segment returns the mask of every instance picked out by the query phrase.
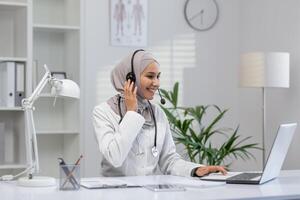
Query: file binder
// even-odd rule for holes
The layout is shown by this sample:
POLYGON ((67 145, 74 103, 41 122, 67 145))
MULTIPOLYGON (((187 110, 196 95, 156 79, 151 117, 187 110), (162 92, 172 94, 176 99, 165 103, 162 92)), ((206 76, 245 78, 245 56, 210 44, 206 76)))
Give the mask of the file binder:
POLYGON ((17 62, 15 66, 15 87, 16 85, 15 92, 15 106, 19 107, 22 106, 22 99, 25 98, 25 63, 21 63, 17 62))
POLYGON ((5 131, 4 133, 5 129, 4 124, 3 122, 0 122, 0 165, 3 164, 4 164, 5 158, 5 131))
POLYGON ((7 107, 15 107, 15 62, 1 62, 0 65, 0 106, 7 107))
POLYGON ((12 164, 15 163, 17 155, 17 153, 15 150, 16 146, 16 137, 14 129, 14 124, 13 120, 7 120, 5 123, 5 137, 4 154, 4 162, 8 164, 12 164))

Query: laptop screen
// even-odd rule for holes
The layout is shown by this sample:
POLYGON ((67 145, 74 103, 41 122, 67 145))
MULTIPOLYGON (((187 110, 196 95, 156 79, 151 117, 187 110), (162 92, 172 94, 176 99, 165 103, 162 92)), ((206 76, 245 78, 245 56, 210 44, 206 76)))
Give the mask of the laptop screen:
POLYGON ((276 178, 279 174, 284 161, 290 144, 292 140, 295 130, 297 126, 297 123, 292 123, 288 124, 281 124, 278 130, 277 135, 274 141, 272 148, 268 157, 266 165, 263 171, 262 177, 261 178, 260 183, 263 183, 272 179, 276 178))

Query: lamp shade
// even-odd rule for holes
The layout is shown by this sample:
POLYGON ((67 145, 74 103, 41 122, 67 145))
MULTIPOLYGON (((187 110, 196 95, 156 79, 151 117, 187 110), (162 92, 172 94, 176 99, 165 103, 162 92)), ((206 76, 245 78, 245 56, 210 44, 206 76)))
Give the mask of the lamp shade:
POLYGON ((79 99, 80 97, 80 90, 78 85, 74 81, 67 79, 61 79, 63 80, 58 80, 54 81, 54 84, 52 88, 51 89, 51 94, 54 96, 66 97, 75 98, 79 99))
POLYGON ((253 52, 249 53, 242 54, 241 58, 240 73, 240 87, 276 87, 289 88, 289 53, 283 52, 272 52, 268 53, 260 52, 253 52))

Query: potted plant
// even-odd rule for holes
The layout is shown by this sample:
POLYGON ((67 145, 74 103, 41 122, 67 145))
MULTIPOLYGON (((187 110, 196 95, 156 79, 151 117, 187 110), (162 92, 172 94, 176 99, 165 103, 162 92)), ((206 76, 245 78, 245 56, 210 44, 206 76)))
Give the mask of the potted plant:
POLYGON ((239 126, 235 129, 227 128, 220 128, 217 126, 228 110, 227 109, 223 110, 215 105, 198 105, 194 107, 184 107, 178 106, 178 90, 179 84, 177 81, 173 87, 173 91, 167 91, 161 88, 162 95, 167 101, 167 106, 161 106, 167 117, 170 123, 170 127, 173 133, 173 137, 176 143, 179 143, 184 145, 187 155, 191 161, 211 165, 223 165, 229 168, 231 162, 228 163, 230 157, 236 159, 240 158, 244 160, 254 158, 253 154, 248 150, 255 149, 262 149, 258 147, 258 143, 247 143, 251 137, 246 137, 242 138, 238 133, 239 126), (225 139, 223 143, 218 145, 215 145, 212 140, 215 135, 222 135, 225 139), (214 111, 218 114, 205 124, 203 122, 208 111, 214 111))

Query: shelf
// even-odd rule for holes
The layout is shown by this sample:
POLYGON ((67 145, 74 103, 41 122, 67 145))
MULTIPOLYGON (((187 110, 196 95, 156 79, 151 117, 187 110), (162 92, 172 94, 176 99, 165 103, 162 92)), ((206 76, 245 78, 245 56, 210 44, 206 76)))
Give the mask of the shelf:
POLYGON ((0 111, 23 111, 22 108, 23 107, 0 107, 0 111))
POLYGON ((34 24, 33 26, 34 30, 39 31, 45 31, 62 32, 75 31, 79 31, 80 29, 80 27, 79 26, 75 26, 59 25, 43 24, 34 24))
POLYGON ((80 0, 34 0, 33 3, 33 24, 50 24, 63 25, 78 26, 80 23, 80 0))
POLYGON ((27 3, 17 2, 1 1, 0 2, 1 9, 6 10, 12 10, 17 9, 21 7, 21 8, 23 7, 27 7, 27 3))
POLYGON ((11 58, 21 58, 26 57, 27 53, 26 54, 27 26, 27 8, 26 4, 22 3, 7 2, 0 2, 0 43, 2 48, 0 48, 0 56, 6 58, 6 57, 11 58))
POLYGON ((0 169, 18 169, 27 168, 27 166, 23 164, 3 164, 5 165, 0 165, 0 169))
MULTIPOLYGON (((0 62, 22 62, 26 64, 25 73, 25 90, 26 94, 31 94, 45 73, 43 66, 45 62, 51 71, 56 72, 66 72, 67 78, 73 80, 79 84, 81 76, 80 75, 82 50, 80 50, 82 21, 81 18, 82 0, 0 0, 0 43, 2 48, 0 48, 0 62)), ((34 103, 35 110, 33 114, 35 125, 35 130, 37 130, 40 159, 40 175, 49 175, 58 177, 57 164, 56 162, 49 163, 49 160, 56 160, 58 155, 68 160, 72 161, 77 159, 81 148, 81 123, 80 118, 81 102, 79 101, 67 98, 58 98, 53 106, 55 96, 50 94, 51 88, 48 84, 43 90, 39 100, 34 103)), ((5 107, 5 104, 1 104, 0 109, 0 176, 7 173, 6 171, 19 171, 27 167, 26 144, 27 118, 26 114, 21 107, 5 107), (3 129, 3 123, 5 130, 5 134, 1 134, 3 129)))
POLYGON ((0 57, 0 61, 8 61, 21 62, 25 62, 28 60, 24 57, 0 57))
POLYGON ((64 134, 71 135, 78 135, 79 133, 79 131, 73 130, 46 130, 42 131, 37 131, 37 135, 66 135, 64 134))

